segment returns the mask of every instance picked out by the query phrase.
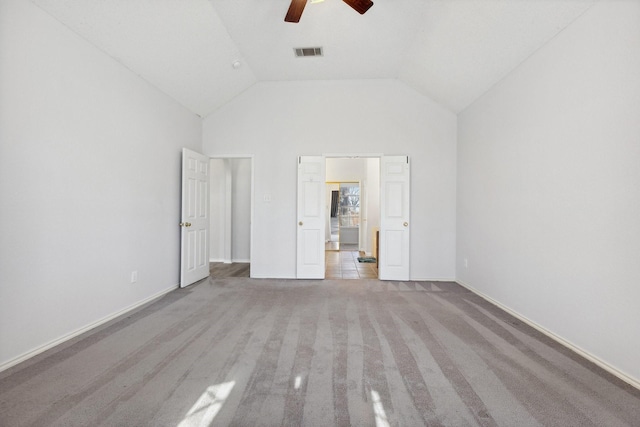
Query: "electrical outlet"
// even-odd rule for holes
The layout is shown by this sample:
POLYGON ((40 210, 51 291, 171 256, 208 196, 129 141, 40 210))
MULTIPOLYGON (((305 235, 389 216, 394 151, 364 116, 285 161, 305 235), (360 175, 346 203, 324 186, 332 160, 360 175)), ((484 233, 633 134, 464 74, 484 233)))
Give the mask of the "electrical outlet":
POLYGON ((132 271, 131 274, 131 280, 130 278, 131 283, 136 283, 138 279, 138 272, 136 271, 132 271))
POLYGON ((468 268, 468 259, 466 258, 464 258, 464 267, 467 268, 468 268))

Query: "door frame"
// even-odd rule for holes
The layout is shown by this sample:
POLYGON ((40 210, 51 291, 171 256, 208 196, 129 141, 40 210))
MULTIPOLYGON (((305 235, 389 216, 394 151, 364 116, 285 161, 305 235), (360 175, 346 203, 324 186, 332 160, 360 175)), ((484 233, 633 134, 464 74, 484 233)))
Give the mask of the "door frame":
MULTIPOLYGON (((249 274, 251 279, 253 276, 253 267, 251 262, 254 251, 254 227, 255 187, 254 181, 255 175, 255 156, 252 154, 231 154, 229 155, 217 154, 208 156, 210 160, 213 159, 225 160, 230 159, 249 159, 251 162, 250 191, 250 229, 249 231, 250 235, 249 256, 250 270, 249 274)), ((210 196, 212 190, 210 187, 210 196)))

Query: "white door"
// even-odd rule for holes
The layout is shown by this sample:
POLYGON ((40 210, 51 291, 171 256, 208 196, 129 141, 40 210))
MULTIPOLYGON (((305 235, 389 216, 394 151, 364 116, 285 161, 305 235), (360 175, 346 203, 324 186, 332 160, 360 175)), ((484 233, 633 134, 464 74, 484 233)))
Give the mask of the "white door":
POLYGON ((297 271, 296 275, 298 279, 323 279, 325 272, 325 253, 324 249, 325 223, 325 208, 324 204, 325 192, 325 159, 321 156, 301 156, 298 160, 298 167, 297 230, 297 271))
POLYGON ((182 193, 181 230, 181 261, 180 286, 185 287, 209 275, 209 158, 199 153, 183 148, 182 159, 182 193))
POLYGON ((410 252, 410 164, 407 156, 382 156, 381 161, 381 167, 380 182, 381 186, 380 197, 380 209, 379 278, 383 280, 409 280, 410 274, 409 264, 410 252))

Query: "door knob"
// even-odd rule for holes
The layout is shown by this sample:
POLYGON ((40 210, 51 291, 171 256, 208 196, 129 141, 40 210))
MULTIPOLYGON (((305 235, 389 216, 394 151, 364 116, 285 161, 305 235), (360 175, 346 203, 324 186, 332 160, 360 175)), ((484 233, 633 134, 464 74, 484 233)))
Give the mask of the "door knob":
POLYGON ((186 227, 190 227, 192 224, 188 222, 186 223, 185 224, 186 227))
POLYGON ((301 220, 298 224, 300 225, 298 226, 302 226, 303 224, 303 223, 301 220))
POLYGON ((408 227, 409 223, 408 225, 408 222, 404 222, 403 225, 404 227, 408 227))

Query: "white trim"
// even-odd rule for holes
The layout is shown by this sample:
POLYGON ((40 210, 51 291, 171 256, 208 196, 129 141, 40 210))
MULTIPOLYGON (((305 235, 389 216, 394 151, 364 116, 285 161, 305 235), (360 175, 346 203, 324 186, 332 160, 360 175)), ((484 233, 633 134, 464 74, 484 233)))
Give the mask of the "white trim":
POLYGON ((559 336, 533 321, 506 306, 469 285, 457 280, 457 283, 513 316, 542 333, 565 347, 571 350, 625 382, 640 390, 640 380, 634 378, 604 361, 594 355, 565 339, 559 336))
POLYGON ((174 285, 168 288, 142 300, 83 327, 56 339, 44 345, 38 347, 27 352, 4 363, 0 364, 0 372, 8 369, 41 353, 78 336, 94 328, 110 321, 118 317, 168 293, 179 288, 179 285, 174 285))

